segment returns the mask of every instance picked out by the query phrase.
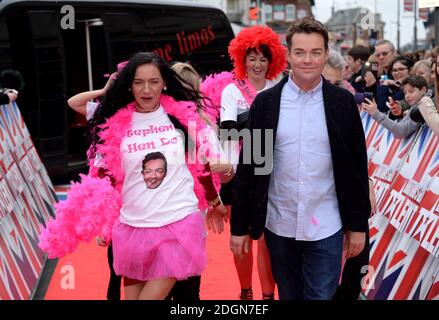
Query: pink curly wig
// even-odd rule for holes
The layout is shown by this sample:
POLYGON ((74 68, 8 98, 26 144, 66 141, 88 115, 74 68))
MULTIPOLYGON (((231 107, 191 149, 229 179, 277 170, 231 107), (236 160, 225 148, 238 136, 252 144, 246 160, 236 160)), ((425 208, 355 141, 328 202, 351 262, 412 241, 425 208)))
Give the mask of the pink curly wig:
POLYGON ((246 70, 245 63, 246 51, 251 48, 258 50, 261 45, 266 45, 270 49, 272 57, 266 76, 266 79, 272 80, 278 76, 280 72, 284 71, 287 65, 286 56, 286 49, 282 44, 278 36, 271 28, 258 25, 243 29, 236 38, 231 41, 228 50, 230 56, 234 64, 234 69, 233 71, 237 78, 242 80, 246 78, 246 70))

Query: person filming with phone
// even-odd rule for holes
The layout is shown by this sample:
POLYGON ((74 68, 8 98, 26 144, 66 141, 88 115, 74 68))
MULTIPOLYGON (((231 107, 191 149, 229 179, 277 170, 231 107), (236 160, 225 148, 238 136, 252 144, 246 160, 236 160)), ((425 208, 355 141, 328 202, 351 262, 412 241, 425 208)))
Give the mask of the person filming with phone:
POLYGON ((403 106, 404 104, 400 102, 404 99, 404 92, 401 84, 410 74, 411 69, 415 63, 411 60, 402 56, 398 56, 393 61, 390 70, 394 79, 387 79, 378 85, 376 93, 376 98, 378 109, 382 112, 386 112, 390 109, 390 119, 399 119, 403 117, 403 111, 407 109, 409 105, 403 106))
MULTIPOLYGON (((361 103, 362 110, 368 113, 378 122, 392 133, 396 139, 404 138, 409 136, 418 129, 421 124, 418 122, 414 121, 410 115, 411 111, 405 113, 404 117, 399 121, 393 121, 385 114, 378 110, 378 106, 374 99, 365 98, 365 102, 361 103)), ((421 76, 409 76, 404 79, 401 84, 405 99, 412 109, 415 109, 422 98, 426 99, 430 99, 431 103, 433 103, 429 97, 425 97, 428 87, 426 80, 421 76)), ((397 103, 390 98, 394 105, 397 103)), ((395 108, 395 105, 390 107, 395 108)))
POLYGON ((348 67, 349 71, 353 73, 353 74, 349 80, 350 83, 356 92, 371 92, 375 93, 376 89, 376 80, 378 76, 378 66, 377 62, 372 62, 368 60, 370 56, 370 50, 368 47, 360 45, 356 45, 348 50, 346 60, 348 67))

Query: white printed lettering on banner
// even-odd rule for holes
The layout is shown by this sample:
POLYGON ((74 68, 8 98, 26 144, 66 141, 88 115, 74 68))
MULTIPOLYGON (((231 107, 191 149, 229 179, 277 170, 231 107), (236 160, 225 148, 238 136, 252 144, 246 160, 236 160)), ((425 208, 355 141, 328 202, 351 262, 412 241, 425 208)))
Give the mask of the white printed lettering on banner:
POLYGON ((13 115, 13 111, 9 107, 8 105, 2 107, 1 113, 2 123, 7 127, 3 129, 8 133, 10 140, 10 147, 12 152, 16 154, 17 159, 20 159, 26 152, 25 148, 22 142, 23 140, 23 134, 20 128, 13 115))
POLYGON ((14 197, 18 196, 23 190, 25 186, 25 183, 19 171, 18 167, 15 162, 8 170, 7 174, 6 172, 6 177, 14 195, 14 197))
POLYGON ((52 203, 55 203, 56 201, 55 195, 55 191, 53 187, 52 183, 49 177, 45 168, 43 166, 42 168, 38 173, 36 176, 40 176, 45 184, 48 194, 50 201, 48 202, 52 203))
POLYGON ((26 155, 19 163, 20 169, 22 170, 23 174, 24 177, 27 182, 29 182, 33 181, 34 177, 35 177, 36 173, 32 168, 32 166, 28 157, 26 155))
POLYGON ((414 181, 409 180, 405 186, 403 190, 404 195, 405 194, 415 201, 419 203, 424 196, 426 189, 424 188, 418 183, 414 181))
POLYGON ((7 170, 7 168, 9 168, 15 160, 13 159, 12 154, 8 151, 10 150, 5 150, 7 151, 1 154, 0 155, 0 171, 4 173, 5 174, 7 170))
POLYGON ((10 146, 7 138, 6 137, 7 133, 3 131, 1 124, 0 125, 0 159, 2 162, 3 167, 4 165, 3 171, 6 172, 6 168, 8 168, 14 160, 10 151, 10 146))
POLYGON ((47 198, 51 195, 49 191, 47 183, 45 182, 39 173, 38 173, 34 175, 33 184, 37 189, 37 190, 42 197, 49 203, 51 202, 49 198, 47 198))
POLYGON ((27 128, 23 118, 21 115, 18 105, 16 103, 12 103, 14 104, 10 105, 12 109, 11 109, 13 113, 16 123, 17 122, 23 137, 26 140, 30 139, 30 134, 27 128))
POLYGON ((381 180, 389 182, 393 180, 394 177, 396 172, 394 169, 386 167, 387 166, 380 166, 376 171, 375 177, 380 178, 381 180))
POLYGON ((433 212, 434 211, 429 211, 424 208, 420 208, 419 214, 412 217, 413 222, 410 225, 412 226, 406 231, 410 236, 421 243, 421 246, 431 253, 433 253, 435 248, 437 245, 439 240, 438 227, 438 215, 433 212))
POLYGON ((405 218, 407 214, 412 214, 417 208, 416 204, 414 204, 405 197, 395 190, 391 190, 390 196, 389 197, 383 206, 382 214, 387 217, 393 226, 399 230, 402 231, 405 218))
POLYGON ((52 207, 47 205, 54 203, 53 199, 49 193, 47 186, 39 175, 37 173, 33 182, 29 184, 31 190, 34 190, 35 199, 40 210, 43 215, 45 222, 54 215, 54 211, 52 207))
POLYGON ((1 219, 11 212, 13 208, 14 204, 13 205, 14 198, 11 193, 7 184, 7 181, 0 176, 0 214, 1 212, 0 218, 0 222, 1 224, 1 219))
MULTIPOLYGON (((46 217, 46 211, 47 211, 43 204, 42 203, 42 208, 40 208, 39 203, 41 203, 38 194, 32 193, 34 189, 33 190, 33 186, 28 186, 30 187, 24 190, 25 198, 27 201, 26 206, 28 206, 29 211, 34 213, 35 214, 39 224, 44 222, 48 220, 49 216, 48 214, 46 217), (33 194, 34 196, 31 195, 33 194)), ((54 201, 50 203, 55 203, 55 201, 54 201)))
POLYGON ((379 180, 376 180, 374 187, 377 203, 380 204, 382 203, 384 197, 389 189, 390 185, 388 182, 379 180))
POLYGON ((42 163, 37 153, 35 148, 33 146, 28 152, 28 157, 33 167, 34 171, 39 171, 42 166, 42 163))

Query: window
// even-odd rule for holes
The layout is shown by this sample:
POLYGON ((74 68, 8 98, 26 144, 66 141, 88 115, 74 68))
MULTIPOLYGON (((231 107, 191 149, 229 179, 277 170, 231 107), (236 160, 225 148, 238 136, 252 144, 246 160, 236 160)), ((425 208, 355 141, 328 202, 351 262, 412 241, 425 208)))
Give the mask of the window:
POLYGON ((302 9, 300 10, 298 10, 297 15, 297 19, 299 19, 299 20, 307 16, 308 16, 308 12, 306 10, 302 9))
POLYGON ((268 4, 264 4, 263 7, 264 17, 266 22, 271 22, 273 19, 273 9, 272 5, 268 4))
POLYGON ((285 21, 291 22, 296 20, 296 8, 294 4, 287 4, 286 7, 286 17, 285 21))
POLYGON ((282 4, 276 4, 278 5, 274 5, 273 10, 274 8, 273 19, 274 20, 286 21, 285 20, 285 6, 282 4))

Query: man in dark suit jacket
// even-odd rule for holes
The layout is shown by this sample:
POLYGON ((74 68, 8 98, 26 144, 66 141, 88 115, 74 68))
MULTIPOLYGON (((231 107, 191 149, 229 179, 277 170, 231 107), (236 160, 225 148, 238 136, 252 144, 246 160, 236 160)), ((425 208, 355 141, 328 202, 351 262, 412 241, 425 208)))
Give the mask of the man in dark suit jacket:
POLYGON ((231 220, 231 249, 237 256, 248 250, 249 238, 257 239, 264 233, 270 256, 274 278, 278 286, 280 299, 332 299, 338 284, 342 265, 343 234, 348 258, 355 256, 363 249, 370 211, 367 166, 367 156, 363 128, 353 96, 347 91, 330 84, 320 75, 328 55, 328 34, 322 24, 312 18, 308 17, 292 24, 287 34, 288 56, 292 71, 291 75, 285 78, 277 85, 259 94, 251 107, 248 126, 252 136, 263 134, 259 141, 266 141, 261 144, 244 142, 234 184, 231 220), (250 163, 242 163, 246 158, 246 152, 250 152, 250 163), (266 138, 273 134, 273 144, 268 144, 266 138), (267 174, 264 169, 268 165, 273 169, 267 174), (261 164, 260 155, 267 160, 261 164))

